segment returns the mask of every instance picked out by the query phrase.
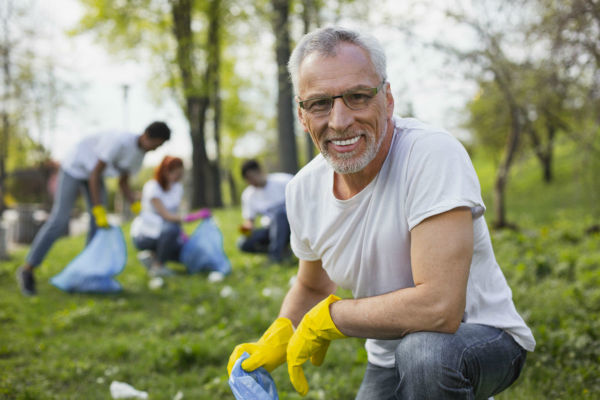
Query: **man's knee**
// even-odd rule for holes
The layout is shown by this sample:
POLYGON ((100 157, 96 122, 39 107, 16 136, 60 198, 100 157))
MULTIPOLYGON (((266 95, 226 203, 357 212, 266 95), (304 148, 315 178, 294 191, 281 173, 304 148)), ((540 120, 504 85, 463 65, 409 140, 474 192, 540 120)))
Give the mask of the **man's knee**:
POLYGON ((460 355, 456 353, 456 347, 452 343, 454 339, 453 335, 449 334, 433 332, 416 332, 407 335, 401 340, 395 351, 396 365, 401 374, 424 374, 427 376, 434 376, 436 371, 440 371, 445 366, 454 364, 460 355))

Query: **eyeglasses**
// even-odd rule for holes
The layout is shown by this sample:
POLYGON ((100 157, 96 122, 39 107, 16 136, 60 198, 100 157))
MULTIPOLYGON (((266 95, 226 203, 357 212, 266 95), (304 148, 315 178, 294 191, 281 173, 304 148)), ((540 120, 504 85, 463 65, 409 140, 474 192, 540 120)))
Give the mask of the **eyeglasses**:
POLYGON ((369 105, 371 101, 383 87, 385 80, 383 80, 378 87, 371 88, 367 88, 352 90, 336 96, 311 98, 312 99, 300 100, 298 97, 298 102, 301 108, 307 112, 315 116, 327 116, 331 111, 335 99, 341 98, 347 107, 352 110, 360 110, 364 109, 369 105))

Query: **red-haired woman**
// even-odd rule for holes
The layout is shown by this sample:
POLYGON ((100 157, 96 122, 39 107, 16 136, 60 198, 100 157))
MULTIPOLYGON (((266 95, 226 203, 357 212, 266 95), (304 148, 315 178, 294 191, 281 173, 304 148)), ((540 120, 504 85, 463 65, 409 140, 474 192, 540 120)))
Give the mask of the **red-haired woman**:
POLYGON ((153 276, 169 275, 173 273, 164 264, 169 260, 177 261, 183 243, 180 223, 190 218, 180 216, 178 211, 183 195, 183 187, 181 182, 184 172, 184 163, 179 157, 166 156, 155 170, 154 179, 150 180, 144 184, 141 201, 142 210, 138 217, 133 221, 131 228, 131 235, 135 246, 140 250, 148 250, 137 255, 138 259, 149 269, 149 274, 153 276))

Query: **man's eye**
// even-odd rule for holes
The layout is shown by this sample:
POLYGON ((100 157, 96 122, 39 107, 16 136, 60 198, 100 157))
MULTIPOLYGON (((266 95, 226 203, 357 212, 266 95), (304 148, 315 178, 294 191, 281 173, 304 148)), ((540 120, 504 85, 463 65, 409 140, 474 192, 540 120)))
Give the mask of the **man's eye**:
POLYGON ((346 100, 352 104, 361 104, 365 103, 372 97, 368 95, 369 94, 359 92, 355 93, 352 93, 346 94, 346 100))
POLYGON ((323 110, 328 108, 330 103, 330 99, 325 98, 323 99, 316 99, 311 101, 306 105, 308 110, 313 111, 323 110))

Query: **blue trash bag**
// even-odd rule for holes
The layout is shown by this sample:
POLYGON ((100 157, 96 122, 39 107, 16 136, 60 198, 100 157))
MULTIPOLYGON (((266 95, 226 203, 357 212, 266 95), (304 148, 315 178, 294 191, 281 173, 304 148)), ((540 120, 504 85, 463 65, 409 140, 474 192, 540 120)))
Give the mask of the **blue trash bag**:
POLYGON ((127 259, 126 243, 120 227, 114 226, 107 229, 98 229, 91 241, 79 255, 74 259, 57 275, 51 278, 50 282, 61 290, 69 292, 84 292, 107 293, 121 291, 121 286, 113 277, 117 275, 124 269, 127 259))
POLYGON ((220 230, 212 218, 206 218, 199 224, 181 250, 179 258, 190 273, 217 271, 227 275, 231 272, 231 264, 224 251, 223 246, 223 237, 220 230))
POLYGON ((229 385, 234 395, 237 400, 279 400, 276 386, 271 376, 265 368, 261 367, 251 372, 245 371, 241 366, 242 361, 250 356, 245 351, 235 363, 232 369, 229 379, 229 385))

